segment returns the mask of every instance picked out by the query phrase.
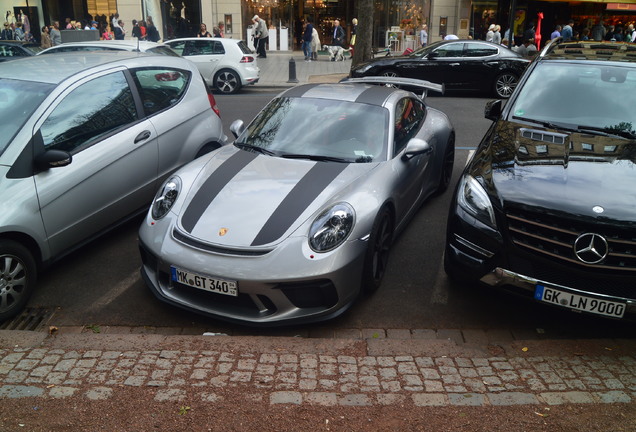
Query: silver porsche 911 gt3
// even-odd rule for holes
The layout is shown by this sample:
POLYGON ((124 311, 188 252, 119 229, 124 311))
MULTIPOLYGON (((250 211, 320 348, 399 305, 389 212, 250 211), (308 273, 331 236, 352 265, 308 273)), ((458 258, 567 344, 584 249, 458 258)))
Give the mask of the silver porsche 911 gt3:
MULTIPOLYGON (((377 290, 385 272, 392 240, 428 196, 445 191, 451 179, 454 157, 454 130, 446 115, 425 105, 424 98, 398 88, 366 84, 374 78, 362 78, 336 84, 311 84, 294 87, 275 97, 246 128, 239 119, 230 126, 237 139, 231 144, 191 163, 171 176, 158 192, 139 233, 143 278, 158 298, 176 306, 221 319, 251 324, 275 325, 331 319, 346 310, 360 293, 377 290)), ((392 79, 398 84, 442 91, 442 86, 416 80, 392 79)))

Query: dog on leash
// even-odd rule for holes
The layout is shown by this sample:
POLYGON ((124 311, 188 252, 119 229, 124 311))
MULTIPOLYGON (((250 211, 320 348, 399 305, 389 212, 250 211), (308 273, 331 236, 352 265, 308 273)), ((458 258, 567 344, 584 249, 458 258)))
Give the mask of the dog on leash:
POLYGON ((330 46, 326 45, 322 47, 327 50, 329 53, 331 62, 332 61, 344 61, 344 56, 345 52, 351 52, 351 48, 345 49, 340 46, 330 46))

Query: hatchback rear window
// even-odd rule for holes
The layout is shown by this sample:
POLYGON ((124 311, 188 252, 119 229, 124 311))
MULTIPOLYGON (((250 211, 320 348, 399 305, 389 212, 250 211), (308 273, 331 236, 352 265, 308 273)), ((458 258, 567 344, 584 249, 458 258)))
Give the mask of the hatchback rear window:
POLYGON ((140 92, 144 109, 146 115, 151 115, 177 104, 185 92, 191 79, 191 73, 188 71, 164 68, 145 68, 132 71, 136 83, 140 92))
POLYGON ((56 85, 36 82, 31 82, 0 78, 0 118, 5 120, 0 122, 0 154, 2 154, 13 138, 47 96, 55 87, 56 85), (11 118, 11 122, 6 120, 11 118))
POLYGON ((239 47, 243 54, 253 54, 253 53, 249 48, 244 41, 239 41, 237 44, 238 48, 239 47))

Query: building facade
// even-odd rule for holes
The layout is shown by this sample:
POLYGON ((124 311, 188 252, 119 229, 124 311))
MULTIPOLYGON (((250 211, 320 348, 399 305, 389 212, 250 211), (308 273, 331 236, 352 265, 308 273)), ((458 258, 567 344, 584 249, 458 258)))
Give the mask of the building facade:
MULTIPOLYGON (((124 22, 129 38, 133 19, 141 20, 151 15, 163 39, 192 36, 196 34, 200 23, 206 23, 209 30, 223 22, 226 37, 247 40, 254 14, 264 18, 275 35, 271 40, 270 49, 286 46, 290 49, 299 49, 303 20, 311 18, 324 44, 330 44, 334 19, 339 19, 347 32, 347 39, 350 40, 353 18, 357 18, 360 25, 366 25, 365 18, 356 15, 356 0, 185 0, 179 1, 151 0, 0 0, 0 10, 6 11, 5 21, 27 20, 32 33, 37 40, 41 26, 58 20, 63 27, 66 17, 77 21, 96 19, 106 24, 116 11, 124 22), (288 38, 288 44, 281 44, 280 36, 288 38)), ((380 48, 389 46, 396 51, 417 47, 419 31, 423 23, 428 25, 429 42, 440 40, 447 34, 454 34, 461 38, 485 39, 489 24, 500 24, 503 33, 512 25, 515 41, 520 44, 523 32, 532 21, 539 27, 545 43, 557 24, 565 25, 569 19, 575 20, 575 29, 591 28, 602 21, 604 25, 615 25, 623 28, 636 21, 636 0, 623 0, 619 3, 610 0, 570 1, 512 0, 374 0, 375 10, 373 22, 373 46, 380 48)))

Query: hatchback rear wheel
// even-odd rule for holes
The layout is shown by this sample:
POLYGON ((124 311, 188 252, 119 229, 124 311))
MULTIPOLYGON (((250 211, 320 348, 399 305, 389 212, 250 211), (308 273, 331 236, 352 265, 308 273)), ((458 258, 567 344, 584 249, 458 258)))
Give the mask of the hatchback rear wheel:
POLYGON ((227 94, 232 94, 237 92, 241 87, 241 80, 239 75, 235 72, 231 70, 227 69, 223 69, 217 73, 214 79, 214 87, 222 93, 227 94))

